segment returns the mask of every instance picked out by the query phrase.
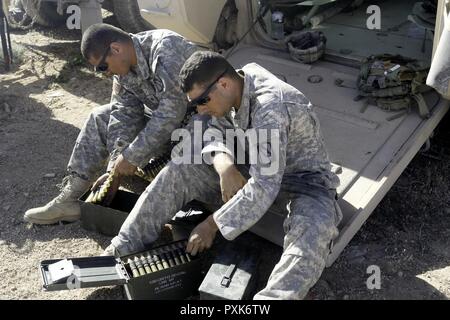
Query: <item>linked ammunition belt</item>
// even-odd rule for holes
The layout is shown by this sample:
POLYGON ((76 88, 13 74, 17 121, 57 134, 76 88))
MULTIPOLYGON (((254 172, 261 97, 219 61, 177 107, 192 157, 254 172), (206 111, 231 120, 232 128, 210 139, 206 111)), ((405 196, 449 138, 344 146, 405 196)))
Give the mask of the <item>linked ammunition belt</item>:
POLYGON ((125 263, 125 267, 129 273, 135 278, 162 270, 171 268, 191 261, 192 259, 189 253, 185 252, 187 241, 183 241, 164 246, 138 254, 137 255, 129 256, 125 263))
MULTIPOLYGON (((171 157, 171 153, 169 152, 159 157, 152 158, 147 165, 143 168, 137 168, 134 174, 150 183, 166 165, 170 161, 171 157)), ((104 201, 107 200, 112 200, 107 197, 113 184, 114 180, 114 170, 112 170, 109 175, 109 176, 102 185, 91 193, 86 200, 86 202, 90 202, 95 204, 106 205, 110 205, 104 201)), ((190 108, 192 109, 188 109, 184 118, 181 123, 181 127, 184 127, 188 124, 192 117, 196 112, 195 108, 190 108)), ((172 147, 175 145, 172 141, 172 147)))
MULTIPOLYGON (((156 158, 151 159, 147 165, 143 168, 137 168, 134 174, 141 178, 151 182, 170 160, 169 154, 156 158)), ((86 200, 86 202, 103 205, 108 205, 110 204, 105 202, 110 191, 114 181, 114 169, 110 172, 108 177, 102 185, 95 190, 93 190, 86 200)))
MULTIPOLYGON (((154 179, 157 175, 165 166, 169 162, 171 158, 171 153, 169 152, 157 158, 151 159, 147 165, 143 168, 137 168, 134 174, 150 182, 154 179)), ((185 127, 197 112, 195 108, 189 108, 186 113, 181 123, 181 127, 185 127)), ((171 141, 171 146, 172 148, 177 144, 171 141)))
POLYGON ((114 177, 114 168, 109 174, 108 178, 105 181, 101 186, 91 192, 87 199, 84 201, 102 205, 104 202, 113 183, 114 177))
POLYGON ((157 175, 165 166, 170 160, 170 156, 171 155, 167 154, 157 158, 152 158, 147 165, 143 168, 137 168, 134 174, 150 182, 154 179, 157 175))

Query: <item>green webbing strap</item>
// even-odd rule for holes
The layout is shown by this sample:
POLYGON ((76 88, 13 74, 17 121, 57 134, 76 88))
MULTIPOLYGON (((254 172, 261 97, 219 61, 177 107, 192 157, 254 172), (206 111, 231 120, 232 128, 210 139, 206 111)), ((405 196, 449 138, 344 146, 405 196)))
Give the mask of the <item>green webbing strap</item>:
POLYGON ((420 116, 425 119, 430 117, 430 112, 425 100, 422 94, 419 93, 417 94, 412 95, 412 97, 417 103, 419 111, 420 116))
POLYGON ((407 97, 400 97, 396 98, 392 97, 394 98, 380 98, 373 100, 369 99, 370 102, 371 100, 371 104, 374 104, 381 108, 381 109, 389 111, 396 111, 400 110, 407 109, 410 107, 411 100, 407 97))

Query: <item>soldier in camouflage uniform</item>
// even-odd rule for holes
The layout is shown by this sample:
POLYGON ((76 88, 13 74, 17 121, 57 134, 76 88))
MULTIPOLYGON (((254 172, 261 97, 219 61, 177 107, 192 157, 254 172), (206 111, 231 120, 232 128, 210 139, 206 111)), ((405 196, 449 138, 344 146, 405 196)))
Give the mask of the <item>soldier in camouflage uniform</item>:
POLYGON ((265 288, 255 295, 254 299, 302 299, 322 274, 332 241, 338 234, 337 227, 342 217, 336 202, 336 188, 340 182, 332 171, 320 130, 319 122, 311 104, 304 95, 257 64, 249 64, 236 72, 221 55, 210 52, 196 52, 187 60, 180 74, 182 88, 187 94, 191 105, 196 105, 199 113, 212 115, 210 126, 205 134, 204 159, 209 155, 213 165, 201 164, 175 164, 174 159, 161 172, 141 196, 136 205, 106 252, 121 255, 141 250, 157 238, 164 224, 185 204, 193 199, 220 207, 213 214, 193 229, 186 250, 194 255, 210 247, 218 229, 227 240, 232 240, 253 226, 267 211, 282 212, 286 217, 284 223, 285 236, 282 256, 273 271, 265 288), (246 165, 236 164, 239 155, 223 141, 227 129, 234 131, 241 129, 246 132, 254 128, 262 136, 256 141, 258 150, 265 150, 270 157, 270 163, 261 153, 247 171, 246 165), (264 139, 263 131, 271 131, 278 140, 264 139), (263 170, 274 166, 275 170, 263 170))
MULTIPOLYGON (((60 221, 74 221, 80 218, 80 208, 77 200, 88 188, 99 174, 109 158, 108 171, 113 168, 118 180, 121 176, 132 175, 137 167, 144 167, 151 158, 161 155, 169 144, 172 131, 180 126, 187 110, 187 100, 178 83, 179 72, 186 59, 199 48, 170 30, 152 30, 133 35, 107 24, 96 24, 87 29, 82 38, 81 49, 83 56, 100 72, 104 72, 109 76, 114 75, 111 103, 97 108, 90 114, 77 139, 68 166, 69 176, 65 178, 63 187, 60 194, 45 206, 28 210, 23 217, 26 221, 39 224, 51 224, 60 221)), ((97 179, 97 184, 106 179, 106 174, 97 179)))

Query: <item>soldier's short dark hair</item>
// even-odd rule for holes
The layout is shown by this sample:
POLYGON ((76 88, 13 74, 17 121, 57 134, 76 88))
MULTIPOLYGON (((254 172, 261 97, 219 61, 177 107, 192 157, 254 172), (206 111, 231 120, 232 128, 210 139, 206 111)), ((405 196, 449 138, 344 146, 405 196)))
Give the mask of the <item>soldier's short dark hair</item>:
POLYGON ((179 82, 180 80, 180 86, 184 93, 190 92, 195 84, 206 87, 220 75, 227 76, 235 79, 239 78, 239 76, 233 67, 221 54, 209 51, 197 51, 186 60, 180 72, 179 82))
POLYGON ((84 33, 82 37, 81 46, 81 51, 84 58, 88 60, 92 56, 96 57, 101 57, 105 52, 108 46, 113 42, 119 42, 126 43, 132 41, 130 35, 121 29, 111 25, 104 23, 99 23, 90 26, 84 33))

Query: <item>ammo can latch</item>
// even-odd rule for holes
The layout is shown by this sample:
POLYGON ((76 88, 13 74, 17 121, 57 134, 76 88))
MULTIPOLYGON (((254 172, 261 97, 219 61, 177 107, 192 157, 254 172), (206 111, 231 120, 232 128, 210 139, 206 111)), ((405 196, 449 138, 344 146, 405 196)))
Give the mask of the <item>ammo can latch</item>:
POLYGON ((225 287, 229 287, 233 274, 236 269, 236 264, 231 264, 227 269, 221 281, 221 286, 225 287))

